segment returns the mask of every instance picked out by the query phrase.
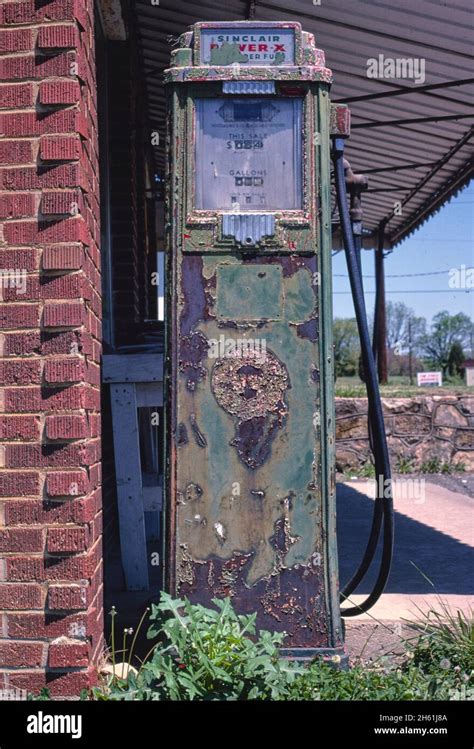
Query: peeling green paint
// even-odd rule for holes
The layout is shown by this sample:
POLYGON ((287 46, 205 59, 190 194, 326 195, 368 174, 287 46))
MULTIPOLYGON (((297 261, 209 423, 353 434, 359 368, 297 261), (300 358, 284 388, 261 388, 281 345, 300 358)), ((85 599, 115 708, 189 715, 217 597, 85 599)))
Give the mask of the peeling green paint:
MULTIPOLYGON (((240 611, 257 611, 259 625, 287 630, 291 647, 341 648, 334 528, 333 441, 332 394, 330 279, 329 106, 327 91, 330 74, 310 35, 296 31, 296 66, 259 68, 233 66, 237 56, 235 45, 221 46, 212 58, 213 67, 199 65, 199 48, 193 50, 194 65, 170 70, 165 73, 174 93, 170 149, 169 197, 170 201, 168 332, 170 351, 167 378, 170 403, 167 490, 168 523, 166 557, 168 586, 174 593, 207 602, 215 595, 231 595, 240 611), (275 211, 275 235, 265 236, 249 248, 240 247, 231 236, 222 236, 220 212, 194 208, 194 98, 221 95, 221 80, 269 80, 297 82, 304 100, 303 211, 275 211), (232 359, 222 352, 221 345, 231 347, 232 359), (264 354, 256 345, 257 341, 265 341, 264 354), (313 133, 321 134, 316 146, 313 133)), ((183 35, 183 44, 190 44, 190 35, 183 35)), ((192 38, 199 44, 199 29, 192 38)))
POLYGON ((240 52, 238 44, 231 44, 225 41, 221 46, 211 50, 211 56, 210 65, 229 65, 235 63, 244 62, 248 62, 248 56, 240 52))

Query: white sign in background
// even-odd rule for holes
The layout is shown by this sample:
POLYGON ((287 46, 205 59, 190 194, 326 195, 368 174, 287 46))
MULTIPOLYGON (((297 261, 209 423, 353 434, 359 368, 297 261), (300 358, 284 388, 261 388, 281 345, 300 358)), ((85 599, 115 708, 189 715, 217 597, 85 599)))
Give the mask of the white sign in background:
POLYGON ((442 372, 418 372, 417 375, 417 386, 442 386, 442 372))

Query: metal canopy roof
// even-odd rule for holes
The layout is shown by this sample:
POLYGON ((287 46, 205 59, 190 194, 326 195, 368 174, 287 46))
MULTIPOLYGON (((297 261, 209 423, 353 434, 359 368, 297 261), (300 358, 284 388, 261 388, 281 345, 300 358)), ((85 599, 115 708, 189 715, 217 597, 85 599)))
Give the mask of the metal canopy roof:
MULTIPOLYGON (((321 4, 313 4, 312 0, 271 1, 257 0, 198 0, 160 0, 160 5, 152 5, 149 0, 135 0, 134 5, 147 88, 150 126, 161 133, 160 143, 165 144, 164 125, 165 106, 162 72, 168 65, 173 39, 196 21, 225 20, 295 20, 301 22, 303 29, 314 34, 317 46, 326 52, 326 63, 334 73, 331 100, 350 104, 352 114, 352 133, 347 145, 347 155, 354 171, 369 174, 369 190, 363 197, 364 225, 375 237, 379 224, 386 221, 386 243, 395 245, 412 232, 472 178, 474 172, 473 149, 473 109, 474 77, 472 49, 473 13, 468 0, 340 0, 320 0, 321 4), (388 57, 425 59, 425 81, 367 77, 368 58, 388 57), (401 215, 394 215, 394 201, 402 202, 401 215)), ((156 148, 157 168, 164 165, 163 147, 156 148)))

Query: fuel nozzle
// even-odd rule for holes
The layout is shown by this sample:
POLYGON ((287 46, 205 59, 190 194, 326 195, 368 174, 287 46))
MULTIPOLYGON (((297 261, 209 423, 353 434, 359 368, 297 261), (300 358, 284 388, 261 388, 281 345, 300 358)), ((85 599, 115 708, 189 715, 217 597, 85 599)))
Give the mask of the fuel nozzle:
POLYGON ((349 161, 345 157, 343 161, 346 187, 350 197, 350 216, 352 224, 353 234, 362 235, 362 227, 363 211, 361 197, 362 193, 368 189, 368 176, 361 174, 354 174, 349 161))

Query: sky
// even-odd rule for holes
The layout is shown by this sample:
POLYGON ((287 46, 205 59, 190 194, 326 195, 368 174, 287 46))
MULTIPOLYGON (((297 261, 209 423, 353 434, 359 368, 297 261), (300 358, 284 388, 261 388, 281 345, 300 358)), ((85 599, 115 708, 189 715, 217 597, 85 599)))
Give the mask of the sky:
MULTIPOLYGON (((473 319, 474 311, 474 287, 467 288, 469 275, 461 271, 474 267, 474 180, 411 236, 397 246, 385 259, 386 289, 386 298, 395 302, 401 301, 414 310, 415 315, 425 317, 429 323, 437 312, 447 309, 451 315, 462 311, 473 319), (455 280, 452 269, 458 269, 460 282, 465 288, 450 288, 449 283, 455 280), (439 272, 435 275, 415 276, 405 274, 417 274, 439 272), (403 273, 405 277, 390 277, 403 273)), ((333 257, 333 301, 334 317, 354 317, 354 312, 344 253, 340 252, 333 257)), ((362 251, 362 260, 367 310, 372 313, 375 297, 370 291, 375 289, 374 272, 374 251, 362 251)))

